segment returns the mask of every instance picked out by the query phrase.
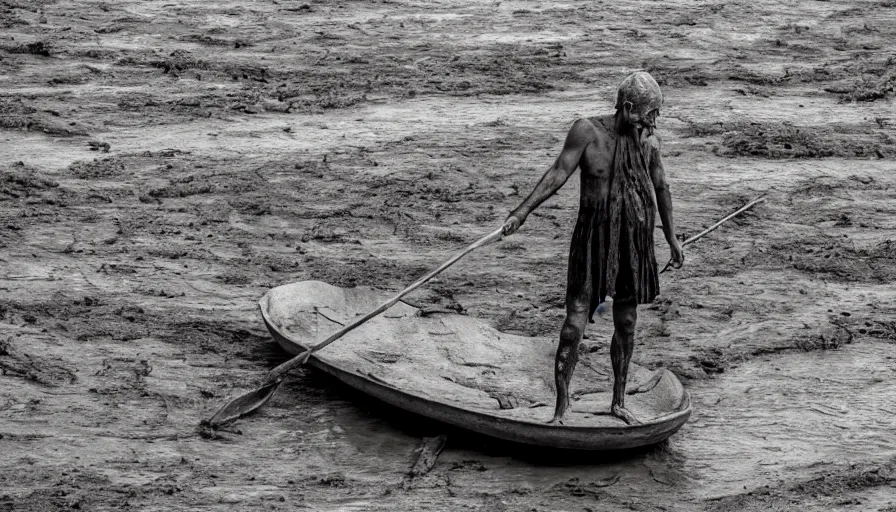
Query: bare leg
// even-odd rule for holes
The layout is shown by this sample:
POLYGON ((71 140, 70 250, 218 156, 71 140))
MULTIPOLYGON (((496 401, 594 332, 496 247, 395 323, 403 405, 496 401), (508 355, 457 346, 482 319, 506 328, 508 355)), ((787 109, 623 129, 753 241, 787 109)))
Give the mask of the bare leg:
POLYGON ((562 419, 569 405, 569 386, 578 358, 578 349, 588 318, 588 306, 577 303, 567 304, 567 315, 561 330, 560 340, 555 360, 555 380, 557 397, 554 417, 549 423, 562 423, 562 419))
POLYGON ((630 300, 621 302, 614 302, 613 309, 613 317, 615 329, 610 348, 611 358, 614 374, 614 380, 613 397, 611 407, 611 414, 620 418, 628 424, 636 424, 641 423, 624 407, 625 391, 629 367, 633 351, 635 327, 637 318, 637 303, 630 300))

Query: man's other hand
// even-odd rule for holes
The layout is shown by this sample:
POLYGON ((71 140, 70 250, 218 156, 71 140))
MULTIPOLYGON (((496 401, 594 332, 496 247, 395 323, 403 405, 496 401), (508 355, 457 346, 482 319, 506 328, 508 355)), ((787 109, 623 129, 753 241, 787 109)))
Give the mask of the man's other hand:
POLYGON ((674 243, 670 244, 671 260, 672 267, 677 269, 682 267, 684 261, 684 257, 683 250, 681 243, 676 239, 674 239, 674 243))
POLYGON ((506 236, 512 235, 514 233, 518 230, 521 224, 521 220, 514 215, 510 215, 506 220, 503 226, 503 235, 506 236))

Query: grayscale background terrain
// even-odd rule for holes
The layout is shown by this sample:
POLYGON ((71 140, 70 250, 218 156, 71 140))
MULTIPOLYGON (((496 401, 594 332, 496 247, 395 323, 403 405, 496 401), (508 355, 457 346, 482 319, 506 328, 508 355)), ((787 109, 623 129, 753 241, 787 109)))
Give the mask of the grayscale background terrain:
MULTIPOLYGON (((896 113, 896 2, 884 1, 634 1, 630 2, 225 0, 101 1, 1 0, 0 19, 0 510, 505 510, 896 511, 896 113), (685 268, 662 275, 662 297, 641 311, 634 362, 673 369, 691 393, 695 413, 681 431, 659 447, 622 456, 561 454, 509 446, 453 432, 434 470, 409 486, 402 485, 421 437, 442 434, 441 427, 377 405, 314 373, 299 371, 261 413, 216 433, 196 426, 228 397, 247 389, 285 356, 269 338, 256 311, 256 300, 273 285, 308 279, 397 290, 465 245, 495 229, 550 165, 575 118, 611 113, 615 85, 631 70, 650 70, 667 94, 659 125, 680 235, 690 236, 766 190, 770 199, 687 249, 685 268)), ((473 254, 408 299, 416 305, 457 308, 516 334, 556 336, 562 321, 567 249, 578 205, 576 175, 509 240, 473 254)), ((611 323, 605 316, 590 326, 584 348, 608 354, 611 323)), ((658 259, 665 262, 669 250, 657 235, 658 259)))

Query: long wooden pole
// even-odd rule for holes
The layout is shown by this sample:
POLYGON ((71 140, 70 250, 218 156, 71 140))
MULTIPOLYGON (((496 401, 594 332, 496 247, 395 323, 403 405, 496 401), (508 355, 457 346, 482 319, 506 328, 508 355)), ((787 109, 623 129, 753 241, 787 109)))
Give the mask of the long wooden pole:
POLYGON ((218 426, 241 417, 263 406, 273 395, 283 382, 283 376, 293 369, 306 363, 312 354, 332 343, 369 320, 385 311, 398 302, 401 298, 422 285, 455 263, 470 252, 478 248, 500 239, 503 235, 503 227, 487 235, 465 248, 440 266, 422 277, 374 310, 336 332, 320 343, 271 370, 264 383, 260 386, 231 400, 217 411, 213 416, 204 422, 211 426, 218 426))
MULTIPOLYGON (((726 222, 746 211, 765 200, 767 192, 762 194, 742 207, 695 235, 689 238, 682 243, 682 246, 686 246, 702 238, 710 233, 726 222)), ((660 273, 665 272, 672 264, 671 258, 663 269, 662 269, 660 273)))

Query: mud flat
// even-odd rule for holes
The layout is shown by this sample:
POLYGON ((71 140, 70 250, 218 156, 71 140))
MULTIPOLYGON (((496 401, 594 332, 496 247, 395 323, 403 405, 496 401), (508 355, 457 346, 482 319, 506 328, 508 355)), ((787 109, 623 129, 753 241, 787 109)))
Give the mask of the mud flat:
MULTIPOLYGON (((260 1, 70 2, 0 1, 0 380, 0 510, 625 510, 896 510, 893 385, 896 305, 896 132, 896 8, 892 2, 637 2, 633 3, 260 1), (686 267, 663 276, 661 300, 641 311, 635 362, 649 368, 668 367, 682 379, 694 402, 693 419, 667 443, 649 450, 601 457, 528 450, 454 432, 433 471, 404 485, 421 438, 445 433, 444 428, 368 402, 314 372, 296 374, 261 415, 216 433, 197 428, 198 420, 286 357, 268 337, 254 307, 271 286, 314 278, 339 286, 370 285, 395 291, 455 250, 494 229, 551 162, 574 118, 609 111, 618 79, 634 68, 650 69, 668 96, 660 123, 680 232, 692 235, 764 190, 769 201, 688 249, 686 267)), ((566 249, 577 207, 575 178, 511 239, 475 255, 412 297, 417 306, 453 309, 488 321, 502 331, 530 336, 556 334, 562 319, 566 249)), ((603 317, 589 328, 586 349, 608 355, 610 327, 603 317)))

